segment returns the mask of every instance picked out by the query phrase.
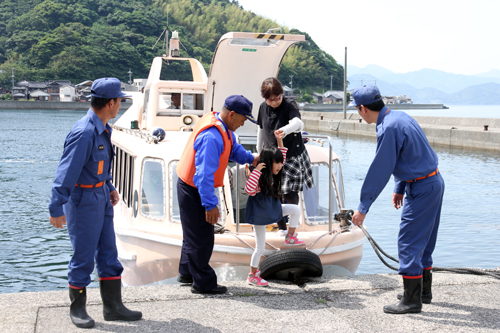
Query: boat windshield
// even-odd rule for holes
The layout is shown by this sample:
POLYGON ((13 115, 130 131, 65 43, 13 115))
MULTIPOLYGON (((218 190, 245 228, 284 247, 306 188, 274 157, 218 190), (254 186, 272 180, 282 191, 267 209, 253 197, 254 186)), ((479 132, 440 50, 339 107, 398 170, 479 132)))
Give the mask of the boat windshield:
POLYGON ((204 103, 204 94, 198 93, 191 93, 175 92, 159 90, 158 95, 158 102, 157 115, 162 116, 176 115, 185 114, 190 114, 203 115, 204 103))

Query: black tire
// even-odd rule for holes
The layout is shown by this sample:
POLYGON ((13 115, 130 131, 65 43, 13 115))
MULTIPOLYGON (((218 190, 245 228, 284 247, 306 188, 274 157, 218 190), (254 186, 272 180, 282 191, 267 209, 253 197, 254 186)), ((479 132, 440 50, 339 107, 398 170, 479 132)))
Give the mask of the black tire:
POLYGON ((314 253, 305 249, 290 249, 288 250, 281 250, 266 258, 262 262, 260 266, 261 277, 265 279, 292 280, 298 277, 318 277, 323 275, 323 267, 320 258, 314 253))

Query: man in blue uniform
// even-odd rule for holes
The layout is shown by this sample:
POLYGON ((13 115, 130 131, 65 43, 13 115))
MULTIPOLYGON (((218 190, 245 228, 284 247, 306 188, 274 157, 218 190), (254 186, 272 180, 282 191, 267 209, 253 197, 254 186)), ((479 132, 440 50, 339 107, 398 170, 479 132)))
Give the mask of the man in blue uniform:
POLYGON ((250 163, 256 165, 258 157, 247 151, 236 140, 233 131, 242 126, 247 119, 256 123, 252 115, 252 102, 240 95, 232 95, 227 98, 221 113, 210 112, 199 120, 190 137, 176 169, 179 178, 177 186, 181 221, 183 230, 183 242, 180 261, 178 281, 184 283, 192 283, 192 293, 214 294, 221 294, 226 292, 228 288, 217 284, 217 276, 209 264, 214 245, 214 227, 220 216, 218 205, 219 200, 214 193, 214 188, 223 187, 223 181, 229 159, 241 164, 250 163))
POLYGON ((94 320, 86 313, 86 287, 91 281, 90 277, 96 262, 102 296, 104 320, 139 320, 142 316, 141 312, 128 310, 121 301, 121 275, 123 268, 118 260, 113 223, 113 206, 119 202, 119 195, 111 183, 111 163, 114 156, 110 139, 112 130, 108 123, 109 119, 116 118, 123 97, 130 97, 121 91, 121 82, 115 78, 102 78, 94 81, 91 90, 91 106, 86 115, 78 121, 66 138, 63 153, 56 172, 56 176, 52 186, 52 195, 49 207, 51 224, 57 228, 63 228, 67 221, 68 231, 74 252, 69 264, 68 282, 71 303, 70 310, 70 318, 77 327, 89 328, 94 326, 94 320))
POLYGON ((400 297, 401 301, 395 304, 384 306, 384 312, 397 314, 421 312, 422 302, 431 303, 432 263, 432 254, 435 247, 445 185, 438 168, 438 157, 430 146, 424 133, 416 121, 404 112, 392 111, 385 106, 377 86, 366 85, 353 91, 353 102, 348 106, 356 106, 361 117, 369 124, 376 123, 377 139, 377 147, 376 154, 367 174, 361 190, 359 205, 351 221, 356 225, 362 225, 369 208, 386 185, 391 175, 394 175, 395 185, 392 201, 393 206, 397 209, 403 206, 398 242, 398 249, 400 265, 399 274, 403 276, 404 292, 400 297))

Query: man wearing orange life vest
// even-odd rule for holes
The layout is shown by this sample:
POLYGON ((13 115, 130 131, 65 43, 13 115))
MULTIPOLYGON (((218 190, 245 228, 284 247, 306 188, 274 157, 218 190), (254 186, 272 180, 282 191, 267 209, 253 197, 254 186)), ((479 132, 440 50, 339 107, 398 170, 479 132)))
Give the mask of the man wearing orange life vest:
POLYGON ((183 242, 180 261, 178 281, 182 283, 192 283, 192 293, 215 294, 226 293, 227 287, 217 285, 217 276, 209 264, 214 244, 214 225, 219 219, 218 199, 214 192, 214 188, 223 186, 223 179, 229 159, 240 164, 252 163, 255 167, 258 158, 238 144, 235 139, 233 131, 242 126, 247 119, 256 124, 256 120, 252 116, 252 102, 241 95, 231 95, 225 101, 223 109, 220 113, 212 112, 202 117, 195 127, 187 143, 176 169, 179 178, 177 187, 181 221, 183 232, 183 242))

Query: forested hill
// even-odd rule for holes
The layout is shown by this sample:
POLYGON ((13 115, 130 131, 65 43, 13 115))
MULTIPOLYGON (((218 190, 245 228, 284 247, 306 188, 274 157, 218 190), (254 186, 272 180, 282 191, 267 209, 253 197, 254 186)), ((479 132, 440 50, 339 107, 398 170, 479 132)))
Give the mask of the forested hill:
MULTIPOLYGON (((39 81, 54 79, 69 79, 74 83, 105 76, 114 76, 128 82, 128 71, 132 70, 134 78, 147 78, 152 58, 164 53, 163 43, 159 42, 156 48, 151 49, 165 27, 179 31, 181 45, 181 56, 198 58, 208 70, 217 41, 225 33, 231 31, 264 32, 279 25, 273 21, 257 15, 240 7, 236 1, 222 0, 31 0, 0 0, 0 86, 11 86, 11 68, 15 69, 15 82, 23 80, 39 81)), ((279 76, 287 84, 293 74, 293 87, 329 87, 330 75, 333 75, 333 87, 341 90, 343 79, 343 68, 331 56, 320 49, 305 32, 307 42, 291 47, 285 58, 279 76)), ((304 33, 284 27, 284 32, 293 34, 304 33)))

